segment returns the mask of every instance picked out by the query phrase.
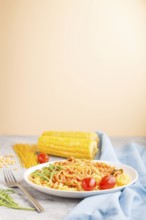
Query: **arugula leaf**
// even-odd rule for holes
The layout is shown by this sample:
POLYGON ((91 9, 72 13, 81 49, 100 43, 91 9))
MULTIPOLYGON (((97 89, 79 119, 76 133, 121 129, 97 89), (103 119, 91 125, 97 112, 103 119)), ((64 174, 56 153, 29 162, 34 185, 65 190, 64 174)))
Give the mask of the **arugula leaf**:
POLYGON ((28 207, 23 207, 15 202, 11 196, 9 195, 15 192, 13 190, 9 190, 8 188, 8 190, 0 189, 0 206, 5 206, 11 208, 23 210, 30 210, 34 211, 36 209, 28 207))

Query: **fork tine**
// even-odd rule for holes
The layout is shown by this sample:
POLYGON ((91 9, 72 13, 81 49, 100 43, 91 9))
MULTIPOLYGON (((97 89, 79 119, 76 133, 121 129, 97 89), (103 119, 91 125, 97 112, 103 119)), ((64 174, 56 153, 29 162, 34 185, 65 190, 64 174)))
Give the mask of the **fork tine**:
POLYGON ((16 179, 13 174, 11 170, 7 169, 3 169, 4 177, 6 183, 10 183, 14 182, 12 183, 17 182, 16 179))
POLYGON ((11 178, 10 177, 7 169, 4 169, 4 175, 6 183, 10 183, 11 182, 11 178))
POLYGON ((14 175, 13 176, 13 172, 9 169, 9 174, 13 182, 17 182, 17 181, 14 175))
POLYGON ((7 170, 3 169, 4 178, 6 183, 8 182, 6 171, 7 170))

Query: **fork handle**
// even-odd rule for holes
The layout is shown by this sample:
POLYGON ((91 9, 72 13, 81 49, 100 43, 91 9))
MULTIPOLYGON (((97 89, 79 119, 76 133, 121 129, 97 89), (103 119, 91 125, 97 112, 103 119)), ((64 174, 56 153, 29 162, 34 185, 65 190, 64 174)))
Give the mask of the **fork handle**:
POLYGON ((36 209, 38 212, 44 212, 44 209, 36 200, 22 185, 19 184, 17 185, 19 188, 25 195, 33 205, 36 209))

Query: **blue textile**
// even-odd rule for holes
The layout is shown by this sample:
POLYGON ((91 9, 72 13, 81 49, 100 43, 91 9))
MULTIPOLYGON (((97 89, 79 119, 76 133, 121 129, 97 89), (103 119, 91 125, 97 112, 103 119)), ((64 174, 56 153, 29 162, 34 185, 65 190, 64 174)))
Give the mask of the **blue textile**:
POLYGON ((100 151, 100 155, 98 159, 102 160, 119 162, 124 163, 131 166, 137 170, 139 176, 138 181, 134 184, 128 187, 124 188, 124 190, 106 194, 93 196, 88 197, 84 199, 72 210, 64 220, 123 220, 146 220, 146 147, 133 143, 127 145, 119 148, 114 149, 108 137, 104 134, 100 134, 101 144, 100 151))

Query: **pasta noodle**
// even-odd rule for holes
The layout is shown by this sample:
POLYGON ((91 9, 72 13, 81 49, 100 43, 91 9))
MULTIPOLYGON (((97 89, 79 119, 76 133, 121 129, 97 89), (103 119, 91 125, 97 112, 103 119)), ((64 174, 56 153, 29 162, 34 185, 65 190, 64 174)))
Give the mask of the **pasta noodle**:
POLYGON ((112 175, 117 179, 115 187, 128 184, 130 181, 130 177, 125 173, 124 173, 122 169, 116 169, 116 167, 110 165, 103 162, 100 162, 83 159, 76 159, 72 157, 62 161, 57 161, 31 173, 29 177, 29 180, 38 185, 51 188, 60 190, 75 191, 84 191, 82 184, 83 179, 86 178, 91 177, 95 179, 96 183, 94 190, 100 190, 99 184, 101 180, 104 176, 112 175))
POLYGON ((32 145, 28 144, 16 144, 12 146, 14 147, 13 148, 14 150, 17 154, 23 167, 28 168, 38 164, 37 162, 37 158, 36 153, 37 146, 33 144, 32 145))

